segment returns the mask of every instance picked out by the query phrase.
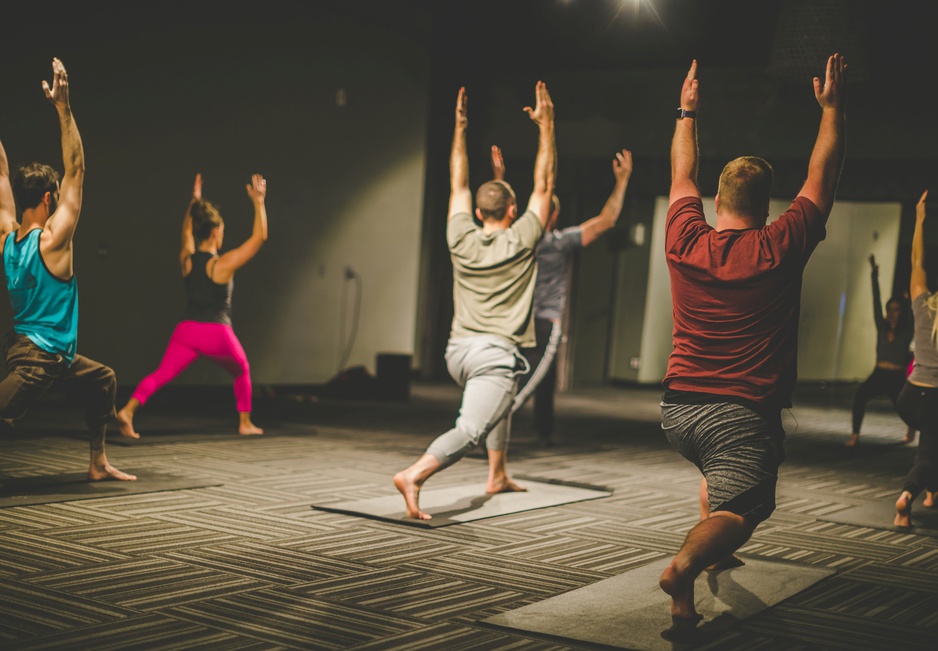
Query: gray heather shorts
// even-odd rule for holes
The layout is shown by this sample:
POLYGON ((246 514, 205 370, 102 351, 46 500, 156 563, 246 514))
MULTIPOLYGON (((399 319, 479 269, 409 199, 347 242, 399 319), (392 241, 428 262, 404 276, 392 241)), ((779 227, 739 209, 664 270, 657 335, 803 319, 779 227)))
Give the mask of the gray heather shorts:
POLYGON ((774 422, 746 407, 732 403, 723 402, 710 404, 675 404, 661 403, 662 415, 662 427, 670 443, 679 453, 698 467, 707 480, 710 511, 728 511, 744 517, 755 525, 767 519, 775 509, 775 492, 779 467, 785 458, 784 443, 785 434, 779 419, 774 422))

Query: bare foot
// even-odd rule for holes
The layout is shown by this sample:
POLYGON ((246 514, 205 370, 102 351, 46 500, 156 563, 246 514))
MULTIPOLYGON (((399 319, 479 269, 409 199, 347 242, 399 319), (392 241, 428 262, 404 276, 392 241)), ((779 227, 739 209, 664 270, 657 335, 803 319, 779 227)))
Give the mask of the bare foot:
POLYGON ((931 491, 925 491, 925 497, 923 503, 924 507, 934 508, 938 502, 938 491, 933 492, 931 491))
POLYGON ((659 587, 672 598, 671 607, 672 619, 675 623, 679 622, 694 625, 702 619, 702 615, 697 612, 694 605, 694 585, 693 580, 677 571, 672 563, 665 570, 659 579, 659 587))
POLYGON ((259 435, 263 434, 263 430, 252 423, 250 416, 250 412, 239 412, 239 434, 244 435, 259 435))
POLYGON ((402 471, 396 474, 393 479, 394 484, 405 499, 407 517, 415 519, 426 520, 432 519, 431 515, 420 510, 418 503, 419 493, 421 485, 409 477, 406 473, 402 471))
POLYGON ((745 565, 744 561, 733 555, 732 555, 727 558, 711 565, 705 568, 705 570, 712 571, 717 571, 739 567, 745 565))
POLYGON ((106 462, 100 465, 93 464, 89 467, 88 476, 89 481, 117 480, 124 481, 132 481, 138 478, 134 475, 123 472, 110 465, 106 462))
POLYGON ((916 430, 910 427, 907 431, 905 436, 903 440, 904 443, 911 443, 915 441, 916 435, 916 430))
POLYGON ((894 520, 894 526, 908 528, 912 527, 911 518, 912 495, 907 491, 903 491, 896 503, 896 509, 897 513, 894 520))
POLYGON ((859 446, 859 434, 851 434, 850 439, 845 443, 845 447, 853 448, 859 446))
POLYGON ((118 423, 120 434, 125 437, 139 440, 140 436, 134 429, 133 424, 133 413, 125 408, 117 412, 116 419, 118 423))
POLYGON ((526 492, 528 489, 515 483, 508 477, 506 476, 499 479, 491 480, 487 481, 486 492, 489 494, 493 494, 505 492, 526 492))

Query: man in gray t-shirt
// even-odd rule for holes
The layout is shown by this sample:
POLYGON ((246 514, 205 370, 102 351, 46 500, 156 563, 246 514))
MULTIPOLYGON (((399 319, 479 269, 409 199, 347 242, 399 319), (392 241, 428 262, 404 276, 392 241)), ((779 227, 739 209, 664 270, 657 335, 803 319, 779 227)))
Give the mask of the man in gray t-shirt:
MULTIPOLYGON (((600 214, 577 226, 555 230, 560 207, 557 195, 552 196, 551 211, 544 234, 536 249, 537 271, 534 293, 534 324, 536 345, 532 348, 522 350, 532 370, 521 378, 511 413, 521 408, 530 397, 534 394, 534 423, 541 445, 552 446, 551 436, 554 424, 554 395, 556 387, 556 370, 555 355, 562 337, 561 326, 565 309, 567 290, 567 269, 573 253, 597 240, 601 235, 615 226, 621 212, 625 194, 632 170, 631 152, 624 149, 618 153, 612 163, 615 185, 600 214)), ((495 180, 503 180, 505 169, 502 153, 497 146, 492 146, 492 166, 495 180)))
POLYGON ((517 218, 517 199, 509 184, 502 180, 486 182, 477 191, 475 213, 483 225, 479 228, 472 219, 472 199, 468 179, 468 160, 466 149, 467 99, 464 87, 459 89, 450 165, 451 189, 447 230, 447 242, 453 266, 454 318, 445 357, 450 374, 464 389, 458 418, 453 428, 436 438, 414 464, 394 476, 394 483, 405 499, 406 516, 427 521, 432 516, 419 508, 419 492, 426 479, 455 462, 480 443, 487 440, 489 469, 486 493, 524 490, 509 478, 506 460, 511 410, 519 374, 528 367, 517 346, 534 346, 532 311, 536 263, 534 251, 547 223, 556 169, 553 108, 545 83, 537 82, 535 107, 524 109, 539 128, 539 142, 534 174, 534 186, 526 212, 517 218))

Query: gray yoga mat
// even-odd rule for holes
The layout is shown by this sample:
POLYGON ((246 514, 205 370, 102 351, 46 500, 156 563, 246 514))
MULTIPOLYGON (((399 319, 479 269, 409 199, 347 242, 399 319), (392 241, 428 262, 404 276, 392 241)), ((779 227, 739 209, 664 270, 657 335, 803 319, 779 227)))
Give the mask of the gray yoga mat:
POLYGON ((107 481, 89 482, 85 473, 76 473, 18 478, 0 478, 0 508, 23 506, 138 494, 196 488, 222 485, 222 482, 143 471, 125 470, 138 476, 136 481, 107 481))
POLYGON ((467 484, 437 489, 425 488, 420 492, 420 508, 434 517, 430 520, 417 520, 406 517, 403 497, 399 493, 375 498, 312 505, 313 509, 342 513, 424 527, 439 527, 570 503, 606 497, 612 494, 609 490, 561 483, 547 480, 522 480, 516 477, 521 484, 527 488, 526 492, 486 494, 484 484, 467 484))
POLYGON ((744 566, 716 572, 703 572, 695 583, 695 607, 704 618, 694 629, 682 632, 674 631, 669 609, 670 599, 658 586, 659 576, 671 561, 669 557, 619 575, 548 599, 485 619, 478 623, 488 627, 519 632, 554 641, 570 640, 607 647, 646 651, 674 651, 692 648, 724 632, 735 624, 800 592, 836 572, 830 569, 791 563, 746 558, 744 566))
POLYGON ((914 533, 920 535, 932 537, 938 537, 938 508, 930 508, 922 506, 923 496, 919 496, 912 508, 912 528, 902 528, 892 525, 896 514, 895 503, 895 498, 882 500, 858 506, 850 507, 835 513, 816 516, 818 520, 891 531, 914 533))

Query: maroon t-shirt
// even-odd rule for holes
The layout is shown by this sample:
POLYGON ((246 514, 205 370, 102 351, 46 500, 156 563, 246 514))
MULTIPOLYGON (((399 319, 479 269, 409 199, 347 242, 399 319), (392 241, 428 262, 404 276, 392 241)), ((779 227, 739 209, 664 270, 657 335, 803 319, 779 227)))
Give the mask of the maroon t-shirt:
POLYGON ((672 351, 663 383, 667 389, 734 397, 772 407, 789 407, 797 373, 797 342, 803 269, 816 246, 826 235, 823 215, 811 200, 799 196, 779 219, 759 229, 717 231, 705 221, 701 199, 689 196, 675 201, 669 208, 666 229, 666 258, 670 274, 674 322, 672 351))

